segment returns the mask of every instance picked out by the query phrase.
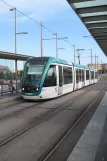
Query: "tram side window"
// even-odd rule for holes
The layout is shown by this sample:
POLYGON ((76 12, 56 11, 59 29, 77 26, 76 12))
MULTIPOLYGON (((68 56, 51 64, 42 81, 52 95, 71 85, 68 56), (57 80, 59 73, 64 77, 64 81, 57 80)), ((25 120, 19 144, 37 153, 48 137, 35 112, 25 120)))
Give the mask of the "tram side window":
POLYGON ((79 81, 78 69, 76 69, 76 83, 80 82, 79 81))
POLYGON ((64 67, 63 70, 64 80, 64 84, 68 84, 68 69, 64 67))
POLYGON ((79 69, 79 81, 80 83, 82 79, 81 78, 81 69, 79 69))
POLYGON ((82 68, 82 82, 84 82, 84 70, 82 68))
POLYGON ((99 78, 98 77, 98 73, 96 71, 95 73, 95 79, 99 78))
POLYGON ((63 69, 64 83, 64 84, 68 84, 72 83, 72 68, 70 68, 64 67, 63 69))
POLYGON ((57 81, 56 77, 57 79, 56 74, 56 66, 55 65, 51 65, 50 68, 49 68, 45 78, 44 85, 42 86, 47 87, 56 86, 57 82, 56 79, 57 81))
POLYGON ((59 66, 59 86, 62 86, 63 85, 62 72, 62 66, 59 66))
POLYGON ((89 70, 86 70, 86 80, 89 80, 89 70))
POLYGON ((92 79, 94 79, 94 71, 92 71, 92 79))
POLYGON ((72 83, 72 68, 68 68, 68 83, 72 83))

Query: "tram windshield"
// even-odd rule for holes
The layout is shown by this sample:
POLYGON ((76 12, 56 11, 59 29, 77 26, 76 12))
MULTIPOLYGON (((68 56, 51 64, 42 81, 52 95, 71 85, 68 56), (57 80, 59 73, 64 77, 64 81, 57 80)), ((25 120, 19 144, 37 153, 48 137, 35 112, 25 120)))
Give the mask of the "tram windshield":
POLYGON ((43 71, 44 69, 44 65, 39 65, 27 63, 26 66, 24 76, 24 83, 25 85, 29 85, 34 86, 34 85, 38 87, 40 83, 42 76, 43 71))

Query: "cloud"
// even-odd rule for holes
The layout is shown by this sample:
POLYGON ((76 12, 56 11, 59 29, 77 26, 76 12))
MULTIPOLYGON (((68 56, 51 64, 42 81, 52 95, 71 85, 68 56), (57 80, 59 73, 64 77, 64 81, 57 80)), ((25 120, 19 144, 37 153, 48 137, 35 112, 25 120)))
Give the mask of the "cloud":
MULTIPOLYGON (((6 0, 6 2, 14 7, 30 16, 31 18, 35 18, 37 20, 41 21, 46 20, 51 18, 51 19, 55 18, 55 15, 59 13, 63 13, 67 8, 68 10, 68 5, 66 1, 67 0, 32 0, 32 3, 31 0, 6 0)), ((9 18, 10 18, 8 14, 7 16, 7 12, 9 12, 9 8, 11 8, 4 3, 0 1, 0 14, 1 14, 6 17, 9 18)), ((21 15, 21 16, 18 15, 21 22, 27 20, 27 18, 25 18, 25 17, 21 15)))

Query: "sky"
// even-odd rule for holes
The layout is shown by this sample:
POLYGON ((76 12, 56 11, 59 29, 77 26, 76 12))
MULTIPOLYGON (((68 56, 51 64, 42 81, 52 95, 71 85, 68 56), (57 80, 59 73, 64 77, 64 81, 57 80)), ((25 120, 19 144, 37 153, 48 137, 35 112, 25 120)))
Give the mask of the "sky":
MULTIPOLYGON (((57 32, 60 37, 68 37, 68 41, 72 44, 76 46, 76 49, 85 49, 85 50, 81 52, 81 64, 86 65, 91 62, 90 54, 91 55, 89 48, 93 50, 93 55, 95 55, 99 56, 99 64, 101 59, 105 64, 107 61, 106 57, 93 38, 89 37, 90 38, 84 38, 83 36, 91 35, 67 2, 66 0, 33 0, 31 3, 31 0, 6 0, 7 3, 16 8, 30 17, 35 20, 35 22, 30 20, 22 14, 18 12, 17 13, 17 32, 28 32, 28 34, 26 35, 17 35, 17 53, 20 54, 35 56, 40 56, 40 26, 36 21, 40 23, 42 22, 44 26, 45 26, 50 30, 45 30, 47 29, 43 28, 43 39, 47 39, 56 37, 52 34, 57 32), (52 32, 48 31, 51 30, 52 32)), ((9 10, 11 7, 7 5, 0 0, 0 51, 14 52, 14 12, 10 12, 9 10)), ((64 48, 64 50, 59 49, 58 52, 58 56, 62 59, 74 61, 74 54, 73 47, 69 44, 62 40, 58 40, 58 48, 64 48)), ((55 40, 43 40, 43 55, 46 56, 56 56, 55 40)), ((14 62, 9 60, 4 60, 0 59, 0 65, 8 65, 12 70, 14 67, 14 62)), ((18 69, 22 69, 23 68, 23 64, 22 62, 18 62, 18 69)), ((78 60, 76 56, 76 63, 78 63, 78 60)), ((93 62, 95 62, 95 58, 93 56, 93 62)), ((76 54, 77 56, 77 51, 76 54)))

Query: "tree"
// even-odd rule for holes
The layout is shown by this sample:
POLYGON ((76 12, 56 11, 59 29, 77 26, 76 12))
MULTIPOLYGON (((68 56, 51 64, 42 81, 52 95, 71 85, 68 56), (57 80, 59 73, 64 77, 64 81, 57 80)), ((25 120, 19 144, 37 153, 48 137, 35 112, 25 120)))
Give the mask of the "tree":
POLYGON ((3 72, 0 72, 0 79, 4 79, 5 77, 3 72))

